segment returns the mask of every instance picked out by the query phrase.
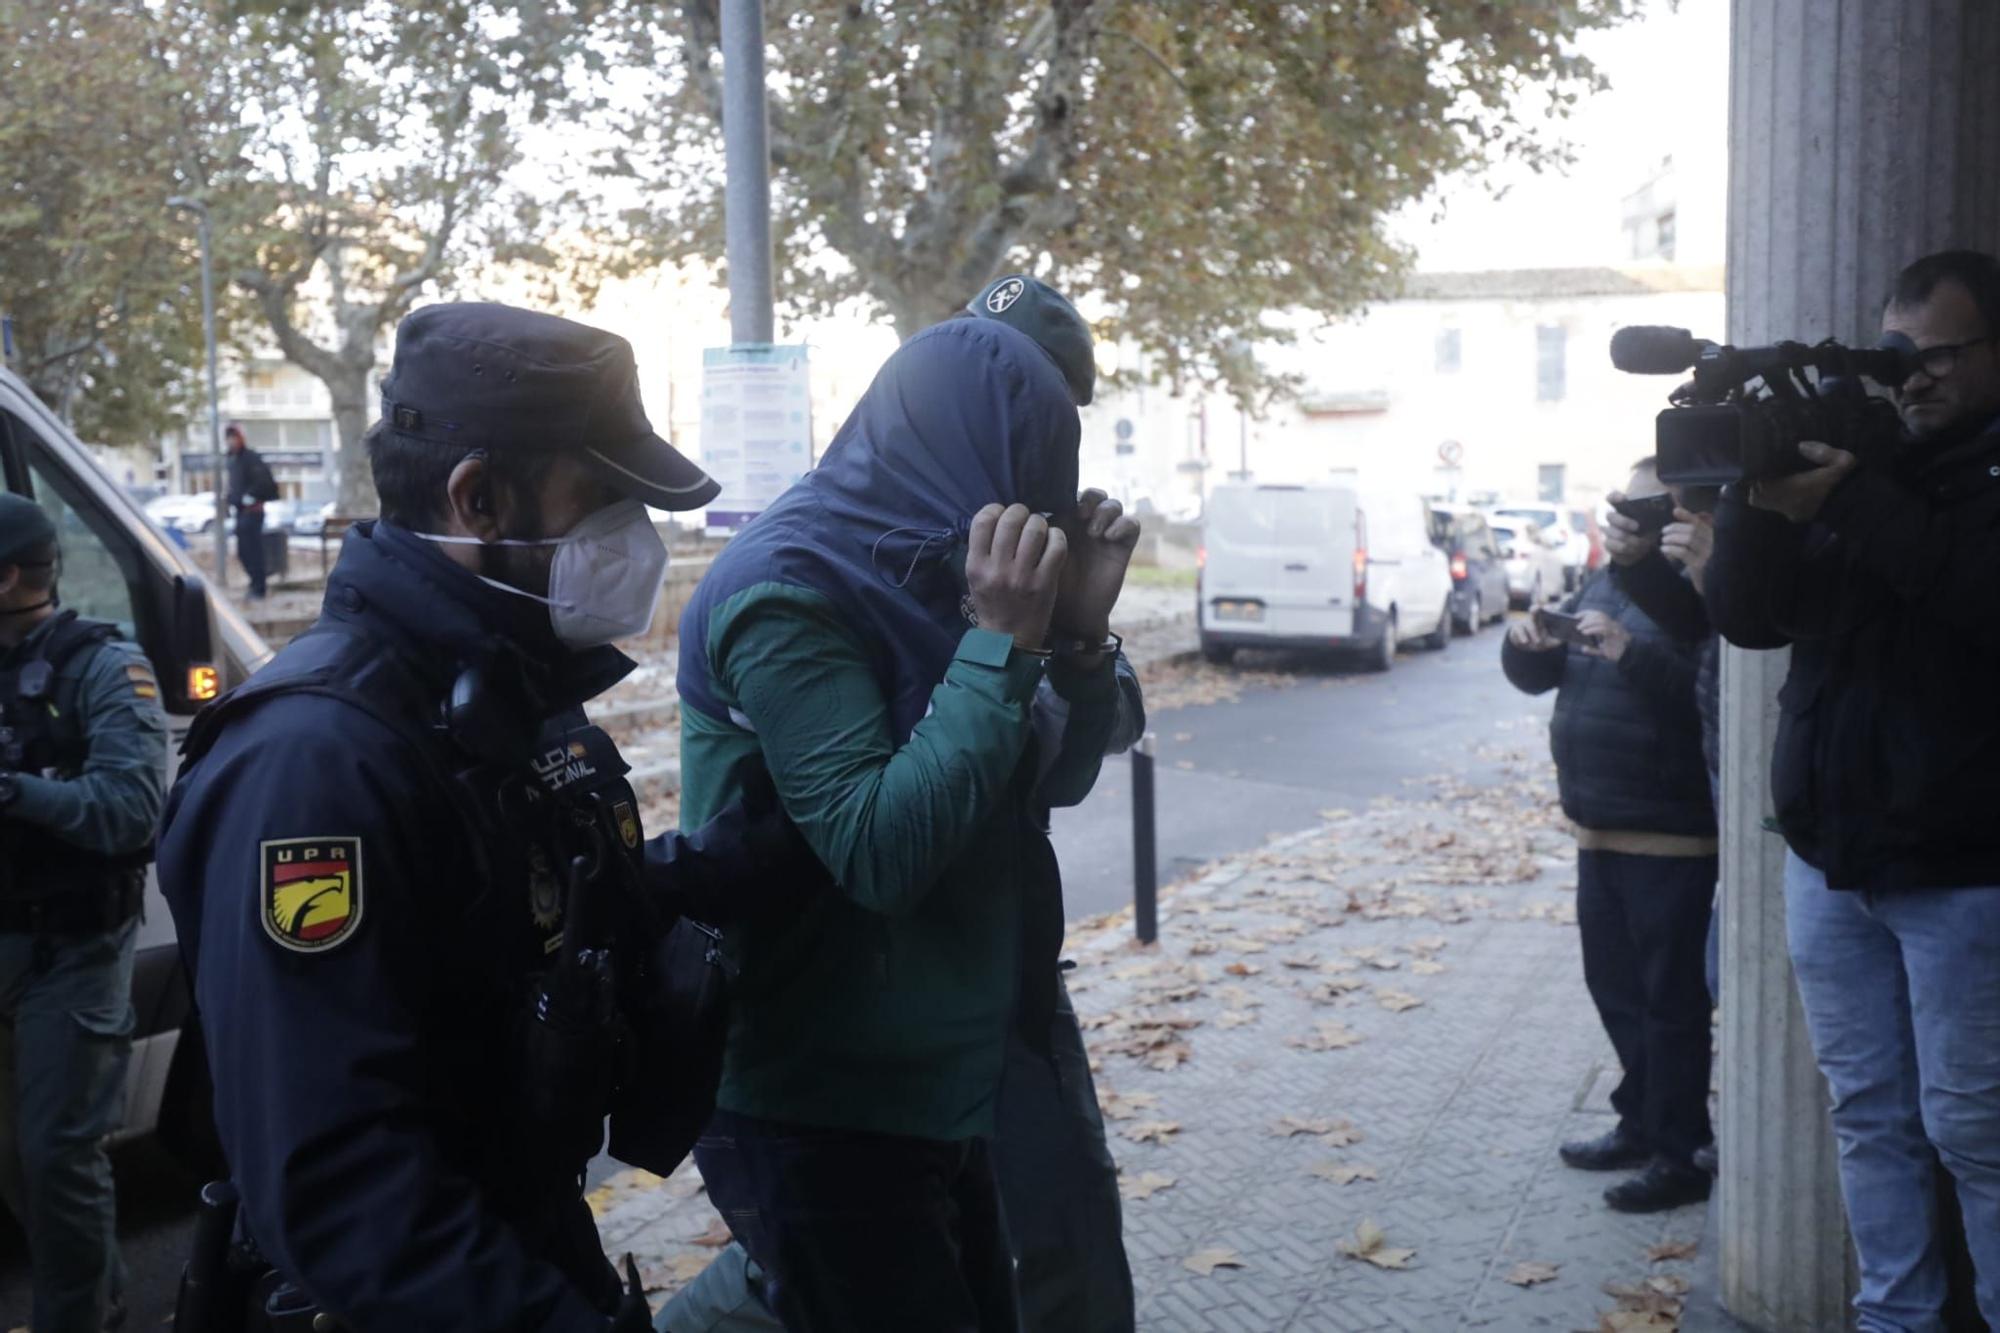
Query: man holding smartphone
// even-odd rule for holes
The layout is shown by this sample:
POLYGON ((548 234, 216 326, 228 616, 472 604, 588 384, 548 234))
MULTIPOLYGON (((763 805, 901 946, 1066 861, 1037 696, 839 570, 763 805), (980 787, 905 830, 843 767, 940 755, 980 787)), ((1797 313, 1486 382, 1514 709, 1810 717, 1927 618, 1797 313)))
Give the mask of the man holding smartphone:
MULTIPOLYGON (((1578 839, 1578 912, 1586 983, 1625 1072, 1611 1099, 1620 1117, 1617 1126, 1600 1138, 1562 1145, 1561 1158, 1574 1169, 1639 1172, 1605 1192, 1608 1205, 1622 1212, 1655 1212, 1708 1198, 1712 1179, 1693 1160, 1713 1139, 1707 1108, 1710 1063, 1709 1002, 1703 972, 1703 948, 1716 869, 1716 822, 1701 750, 1695 688, 1699 644, 1674 638, 1643 612, 1617 579, 1600 570, 1571 597, 1557 620, 1517 620, 1503 644, 1502 665, 1511 683, 1531 695, 1558 690, 1551 737, 1562 802, 1578 839)), ((1636 466, 1624 494, 1635 501, 1665 494, 1648 457, 1636 466)))

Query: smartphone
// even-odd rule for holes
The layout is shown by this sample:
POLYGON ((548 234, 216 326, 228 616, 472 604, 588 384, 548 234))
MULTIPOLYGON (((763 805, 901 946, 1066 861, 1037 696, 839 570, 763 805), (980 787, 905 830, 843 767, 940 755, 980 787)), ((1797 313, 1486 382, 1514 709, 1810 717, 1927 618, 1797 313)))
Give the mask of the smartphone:
POLYGON ((1665 493, 1640 499, 1620 499, 1612 503, 1612 508, 1618 513, 1639 523, 1641 535, 1651 535, 1659 533, 1672 521, 1676 504, 1672 495, 1665 493))
POLYGON ((1580 617, 1550 610, 1544 608, 1534 611, 1535 621, 1544 633, 1561 642, 1578 647, 1595 647, 1598 639, 1580 630, 1580 617))

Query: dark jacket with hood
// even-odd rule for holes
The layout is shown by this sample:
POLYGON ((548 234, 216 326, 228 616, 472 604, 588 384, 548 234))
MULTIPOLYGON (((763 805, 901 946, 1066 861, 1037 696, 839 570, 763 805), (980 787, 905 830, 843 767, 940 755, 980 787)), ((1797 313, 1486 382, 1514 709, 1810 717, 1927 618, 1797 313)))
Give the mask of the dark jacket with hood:
POLYGON ((681 620, 683 818, 697 821, 763 773, 839 885, 794 921, 731 929, 727 945, 740 970, 732 991, 732 1030, 719 1104, 739 1115, 948 1141, 989 1134, 1008 1026, 1018 1016, 1025 1032, 1045 1031, 1064 917, 1056 862, 1043 829, 1043 808, 1079 801, 1094 779, 1118 710, 1113 670, 1048 667, 1047 681, 1070 706, 1056 756, 1039 755, 1030 713, 1044 665, 967 617, 963 534, 985 504, 1021 502, 1043 512, 1075 505, 1079 421, 1061 372, 1030 338, 994 320, 958 320, 919 333, 887 362, 816 468, 736 537, 716 560, 681 620))
POLYGON ((1600 570, 1570 598, 1564 609, 1575 615, 1596 609, 1620 623, 1632 635, 1628 647, 1615 664, 1563 645, 1540 653, 1524 649, 1508 638, 1502 644, 1503 669, 1516 687, 1533 694, 1559 689, 1550 731, 1564 813, 1580 827, 1601 831, 1656 833, 1699 837, 1714 836, 1716 823, 1703 756, 1695 692, 1699 647, 1668 635, 1640 609, 1617 580, 1600 570))
POLYGON ((1716 549, 1706 576, 1710 615, 1725 638, 1747 649, 1792 646, 1772 767, 1773 800, 1787 844, 1838 889, 1886 890, 2000 885, 2000 823, 1993 814, 1995 779, 2000 770, 2000 449, 2000 421, 1950 438, 1906 447, 1891 461, 1859 467, 1828 497, 1814 523, 1798 526, 1727 491, 1718 510, 1716 549))

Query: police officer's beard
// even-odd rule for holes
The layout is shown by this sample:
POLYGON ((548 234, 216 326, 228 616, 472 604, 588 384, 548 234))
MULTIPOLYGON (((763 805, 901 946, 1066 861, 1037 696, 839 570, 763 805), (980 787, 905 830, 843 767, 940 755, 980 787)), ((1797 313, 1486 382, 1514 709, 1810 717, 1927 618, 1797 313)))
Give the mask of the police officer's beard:
MULTIPOLYGON (((488 545, 479 546, 480 572, 482 576, 538 596, 547 596, 553 555, 552 548, 488 545)), ((501 534, 505 539, 532 540, 542 536, 542 516, 537 497, 530 495, 518 495, 519 515, 514 525, 520 530, 501 534)))

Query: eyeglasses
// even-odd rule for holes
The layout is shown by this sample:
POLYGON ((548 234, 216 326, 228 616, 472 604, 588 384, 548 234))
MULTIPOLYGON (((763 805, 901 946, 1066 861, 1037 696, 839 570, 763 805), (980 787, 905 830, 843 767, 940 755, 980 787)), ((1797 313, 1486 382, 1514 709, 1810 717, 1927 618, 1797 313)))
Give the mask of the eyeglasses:
POLYGON ((1968 349, 1996 340, 1994 334, 1958 343, 1936 345, 1918 350, 1912 358, 1919 369, 1930 379, 1942 379, 1953 372, 1962 353, 1968 349))

